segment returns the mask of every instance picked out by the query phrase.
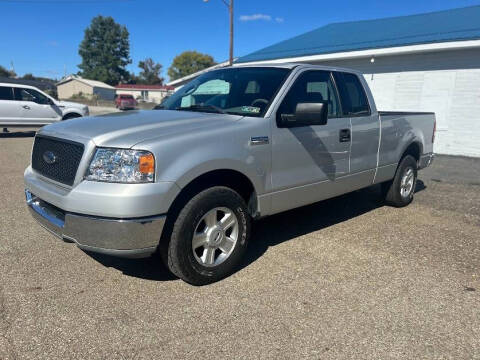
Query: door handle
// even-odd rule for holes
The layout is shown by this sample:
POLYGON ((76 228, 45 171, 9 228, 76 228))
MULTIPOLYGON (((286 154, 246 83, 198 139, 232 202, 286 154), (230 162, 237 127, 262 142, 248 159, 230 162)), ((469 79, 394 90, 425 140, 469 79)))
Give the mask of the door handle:
POLYGON ((26 105, 21 106, 25 109, 30 110, 30 107, 27 105, 26 105))
POLYGON ((339 133, 339 141, 342 142, 350 142, 351 140, 351 134, 350 129, 341 129, 339 133))

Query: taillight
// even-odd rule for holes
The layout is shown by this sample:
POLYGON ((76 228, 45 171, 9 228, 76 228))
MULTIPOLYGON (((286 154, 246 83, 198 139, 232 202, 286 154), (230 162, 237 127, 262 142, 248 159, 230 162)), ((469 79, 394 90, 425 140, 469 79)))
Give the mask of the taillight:
POLYGON ((434 124, 432 138, 432 144, 434 143, 436 130, 436 118, 434 118, 434 124))

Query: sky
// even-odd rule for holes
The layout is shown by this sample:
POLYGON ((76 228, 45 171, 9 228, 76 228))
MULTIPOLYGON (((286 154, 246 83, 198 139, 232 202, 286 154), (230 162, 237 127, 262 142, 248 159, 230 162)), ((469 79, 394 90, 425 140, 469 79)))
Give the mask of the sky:
MULTIPOLYGON (((221 0, 113 0, 0 0, 0 65, 10 69, 12 63, 17 74, 21 76, 26 73, 59 79, 65 74, 77 73, 81 59, 78 53, 78 47, 92 18, 98 15, 111 16, 119 23, 126 26, 130 34, 130 53, 132 61, 127 70, 138 74, 138 62, 148 57, 163 65, 163 75, 168 79, 166 72, 175 56, 186 50, 195 50, 212 55, 217 62, 227 61, 229 44, 228 21, 228 9, 221 0)), ((480 5, 480 0, 366 0, 358 1, 338 0, 332 1, 310 0, 235 0, 235 56, 242 56, 262 48, 333 22, 351 21, 421 13, 475 5, 480 5)))

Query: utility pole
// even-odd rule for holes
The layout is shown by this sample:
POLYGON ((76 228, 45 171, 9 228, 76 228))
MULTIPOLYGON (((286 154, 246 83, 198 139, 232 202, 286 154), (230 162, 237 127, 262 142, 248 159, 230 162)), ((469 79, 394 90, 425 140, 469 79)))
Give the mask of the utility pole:
MULTIPOLYGON (((227 6, 229 11, 230 29, 230 39, 229 58, 229 63, 230 67, 233 63, 234 53, 234 0, 222 0, 223 3, 227 6)), ((209 2, 209 0, 202 0, 205 2, 209 2)))
POLYGON ((234 48, 233 50, 234 42, 234 0, 230 0, 229 3, 230 26, 230 39, 229 60, 229 65, 232 66, 233 64, 234 48))

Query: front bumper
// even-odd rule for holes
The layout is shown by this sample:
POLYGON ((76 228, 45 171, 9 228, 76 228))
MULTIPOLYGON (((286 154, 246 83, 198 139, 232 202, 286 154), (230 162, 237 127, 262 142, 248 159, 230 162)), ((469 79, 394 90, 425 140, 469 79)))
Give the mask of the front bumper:
POLYGON ((116 256, 134 258, 147 257, 156 251, 165 222, 167 216, 160 216, 126 219, 103 218, 99 217, 66 212, 32 194, 29 190, 25 190, 27 206, 31 214, 42 226, 55 235, 67 241, 76 243, 78 247, 86 251, 94 252, 116 256))

